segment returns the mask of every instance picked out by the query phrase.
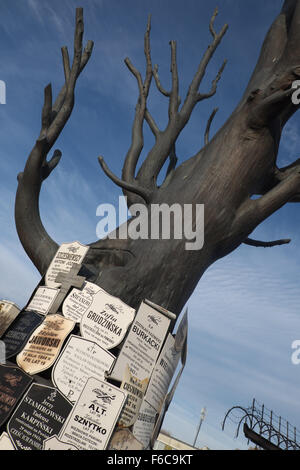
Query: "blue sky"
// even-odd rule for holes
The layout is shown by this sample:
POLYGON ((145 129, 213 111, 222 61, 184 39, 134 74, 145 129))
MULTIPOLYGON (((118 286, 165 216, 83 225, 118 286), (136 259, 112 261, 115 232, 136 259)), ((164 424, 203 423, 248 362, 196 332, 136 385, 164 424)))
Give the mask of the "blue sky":
MULTIPOLYGON (((84 6, 85 40, 92 39, 95 43, 93 55, 77 84, 75 109, 56 146, 64 153, 61 162, 42 188, 40 206, 42 219, 50 235, 59 243, 76 240, 88 243, 96 240, 96 208, 101 203, 117 204, 120 191, 102 173, 96 158, 102 154, 113 171, 120 176, 122 163, 130 144, 131 125, 137 97, 136 82, 123 62, 126 56, 144 73, 143 38, 148 13, 152 14, 151 42, 153 63, 159 63, 161 81, 166 89, 170 84, 169 61, 169 40, 177 39, 180 93, 183 98, 210 39, 208 24, 216 4, 202 0, 82 0, 80 4, 71 0, 3 0, 0 4, 0 79, 7 83, 7 104, 0 105, 1 139, 0 179, 2 196, 0 202, 0 259, 1 271, 0 296, 23 306, 40 278, 17 238, 14 222, 14 200, 17 184, 16 176, 24 167, 26 159, 39 133, 44 86, 51 82, 55 94, 63 82, 60 47, 67 44, 72 52, 75 6, 84 6)), ((299 275, 300 253, 300 211, 296 204, 282 209, 256 230, 255 237, 263 239, 293 238, 290 245, 267 250, 242 246, 232 254, 216 263, 206 272, 189 301, 189 336, 187 365, 163 426, 179 439, 193 443, 202 406, 207 406, 207 417, 201 429, 197 443, 215 449, 248 448, 245 438, 234 440, 235 427, 227 426, 222 433, 221 423, 227 410, 236 404, 248 406, 254 397, 295 425, 300 422, 298 402, 300 379, 300 367, 291 364, 292 342, 300 337, 300 280, 299 275)), ((216 23, 217 30, 228 22, 230 28, 209 67, 203 90, 209 86, 225 57, 229 61, 214 98, 199 105, 177 144, 180 163, 201 149, 207 119, 214 107, 219 106, 219 111, 212 125, 211 136, 223 124, 239 100, 255 63, 266 31, 280 9, 281 0, 218 0, 219 14, 216 23)), ((296 115, 287 125, 281 143, 278 164, 285 165, 297 159, 300 146, 300 116, 296 115)), ((167 103, 153 87, 148 105, 160 126, 167 123, 167 103)), ((152 142, 150 132, 145 127, 145 146, 148 150, 152 142)))

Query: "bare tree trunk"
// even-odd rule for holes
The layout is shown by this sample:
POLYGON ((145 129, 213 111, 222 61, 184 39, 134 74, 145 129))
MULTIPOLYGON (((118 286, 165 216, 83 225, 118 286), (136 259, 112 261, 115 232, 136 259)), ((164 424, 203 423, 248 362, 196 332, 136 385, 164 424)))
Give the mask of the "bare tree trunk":
MULTIPOLYGON (((209 129, 216 110, 211 115, 205 133, 205 146, 195 155, 176 168, 176 141, 198 103, 214 95, 226 63, 224 62, 212 84, 210 91, 204 94, 198 91, 210 60, 227 31, 226 24, 218 34, 214 28, 215 12, 209 24, 212 41, 202 59, 182 106, 178 91, 178 76, 176 60, 176 43, 171 40, 171 91, 166 91, 160 82, 157 67, 152 65, 150 46, 150 17, 148 21, 145 37, 146 72, 144 80, 128 58, 124 61, 137 81, 139 94, 132 132, 132 143, 126 156, 121 179, 112 174, 101 156, 98 160, 106 174, 117 184, 122 187, 130 208, 134 203, 157 204, 205 204, 204 247, 197 251, 185 250, 186 239, 156 240, 101 240, 91 244, 86 264, 96 277, 96 283, 135 308, 144 297, 178 314, 192 293, 203 273, 215 261, 231 252, 244 242, 254 246, 272 246, 289 242, 289 239, 272 242, 257 242, 247 238, 258 225, 288 202, 300 200, 300 161, 286 168, 277 168, 276 161, 281 134, 285 124, 298 108, 291 102, 292 84, 300 75, 300 0, 286 0, 281 11, 266 36, 259 59, 242 99, 227 121, 209 143, 209 129), (169 99, 169 121, 166 129, 160 130, 147 109, 147 99, 153 76, 158 90, 169 99), (143 126, 145 120, 155 136, 155 143, 136 175, 136 167, 143 145, 143 126), (168 158, 170 162, 165 182, 158 188, 157 177, 168 158), (261 195, 259 199, 252 199, 252 195, 261 195)), ((65 48, 63 52, 66 83, 53 107, 50 87, 46 87, 41 134, 20 177, 16 201, 16 223, 19 236, 26 251, 40 272, 44 273, 57 248, 41 224, 38 208, 38 198, 41 184, 58 162, 60 154, 57 150, 48 164, 46 157, 72 111, 76 79, 86 63, 92 49, 90 41, 85 52, 81 53, 82 28, 82 12, 79 8, 77 15, 74 62, 70 70, 65 48)))

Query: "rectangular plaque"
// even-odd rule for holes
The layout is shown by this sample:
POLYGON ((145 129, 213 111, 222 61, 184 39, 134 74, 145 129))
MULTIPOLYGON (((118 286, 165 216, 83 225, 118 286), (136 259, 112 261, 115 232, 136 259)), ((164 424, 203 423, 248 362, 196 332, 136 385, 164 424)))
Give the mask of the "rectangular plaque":
POLYGON ((5 423, 11 414, 13 410, 22 396, 26 391, 32 381, 32 378, 20 369, 14 366, 10 366, 0 365, 0 427, 5 423))
POLYGON ((45 282, 48 287, 58 288, 61 285, 56 280, 57 275, 60 273, 68 273, 74 264, 81 264, 89 248, 89 247, 76 241, 71 243, 63 243, 58 249, 47 270, 45 277, 45 282))
POLYGON ((109 372, 116 358, 111 353, 105 350, 95 343, 78 336, 71 335, 54 366, 52 370, 52 381, 57 388, 72 402, 76 401, 79 397, 81 392, 89 377, 93 377, 104 381, 106 371, 109 372))
POLYGON ((100 381, 94 378, 89 378, 64 427, 59 437, 60 441, 71 443, 80 450, 102 450, 106 448, 126 400, 126 395, 123 391, 107 382, 100 381))
POLYGON ((4 300, 0 301, 0 338, 1 338, 8 328, 18 315, 20 313, 20 309, 17 305, 12 302, 6 301, 7 300, 4 300))
POLYGON ((1 339, 5 345, 6 359, 10 359, 18 354, 26 342, 28 338, 37 327, 37 326, 41 324, 44 318, 40 315, 35 312, 27 311, 22 311, 17 317, 5 333, 1 339))
POLYGON ((134 424, 133 429, 133 434, 139 441, 143 443, 144 448, 148 448, 156 420, 157 413, 155 409, 148 403, 144 399, 139 411, 137 419, 134 424))
POLYGON ((89 308, 86 310, 81 319, 80 326, 81 335, 86 338, 95 342, 106 349, 112 349, 121 343, 124 338, 129 326, 132 322, 136 311, 123 302, 118 298, 111 295, 102 289, 100 289, 94 296, 93 301, 89 308))
POLYGON ((82 289, 73 288, 64 301, 62 308, 62 312, 65 317, 70 319, 78 323, 80 323, 82 317, 86 310, 90 307, 93 302, 95 294, 102 289, 98 286, 86 280, 82 289))
POLYGON ((37 384, 32 384, 14 412, 8 423, 8 433, 15 446, 18 450, 42 450, 44 440, 54 435, 58 435, 68 416, 72 408, 71 404, 57 389, 43 385, 37 384))
POLYGON ((121 381, 127 365, 128 365, 132 374, 141 380, 150 377, 171 322, 170 318, 145 302, 142 302, 137 313, 133 323, 123 345, 112 372, 112 378, 121 381))
POLYGON ((50 287, 42 286, 38 287, 30 303, 27 305, 26 310, 34 311, 43 315, 46 315, 49 311, 59 291, 60 290, 50 287))
POLYGON ((179 361, 181 352, 175 350, 174 346, 175 344, 175 338, 170 334, 168 334, 166 341, 162 349, 157 362, 151 376, 148 388, 146 393, 145 400, 159 412, 166 394, 167 394, 170 384, 179 361))
POLYGON ((149 379, 140 380, 132 375, 130 371, 129 366, 127 366, 125 372, 120 388, 121 389, 127 392, 128 395, 126 403, 123 409, 119 419, 118 425, 122 427, 129 427, 133 425, 137 418, 139 410, 143 400, 149 381, 149 379))
POLYGON ((46 316, 41 325, 33 332, 22 350, 18 355, 16 359, 18 366, 31 375, 39 373, 47 369, 53 365, 67 336, 73 329, 75 325, 74 321, 69 320, 58 314, 46 316))

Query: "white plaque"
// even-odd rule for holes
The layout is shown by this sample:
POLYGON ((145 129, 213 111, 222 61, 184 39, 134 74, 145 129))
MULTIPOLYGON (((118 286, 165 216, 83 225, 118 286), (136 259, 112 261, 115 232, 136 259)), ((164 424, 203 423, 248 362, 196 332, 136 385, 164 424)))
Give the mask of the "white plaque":
POLYGON ((54 435, 49 438, 44 440, 43 445, 43 450, 79 450, 74 445, 60 441, 57 436, 58 435, 54 435))
POLYGON ((78 323, 81 321, 82 316, 85 312, 91 305, 93 302, 95 294, 102 288, 90 282, 86 281, 82 290, 75 288, 73 288, 64 301, 62 309, 62 312, 65 317, 70 319, 78 323))
POLYGON ((56 288, 60 287, 60 283, 55 282, 57 276, 60 272, 64 273, 68 273, 74 264, 81 264, 89 248, 89 247, 79 243, 76 241, 72 243, 63 243, 58 249, 54 257, 49 266, 45 276, 45 282, 48 287, 56 288))
POLYGON ((146 449, 149 445, 151 437, 155 424, 157 412, 153 407, 144 400, 140 408, 137 419, 133 427, 133 434, 139 441, 143 443, 143 444, 146 449))
POLYGON ((169 387, 179 361, 181 356, 181 351, 176 351, 174 347, 175 343, 175 338, 169 333, 168 336, 160 354, 150 379, 149 385, 144 399, 159 412, 166 394, 167 394, 169 387))
POLYGON ((109 440, 116 425, 118 418, 126 400, 126 393, 122 391, 118 388, 106 382, 98 380, 94 378, 90 378, 87 382, 78 400, 74 406, 59 437, 62 441, 70 443, 74 445, 80 450, 103 450, 107 447, 109 440))
POLYGON ((171 321, 168 317, 144 302, 142 302, 122 348, 112 372, 112 378, 122 381, 127 364, 132 374, 141 380, 150 377, 169 327, 171 321))
POLYGON ((0 437, 0 450, 16 450, 10 438, 6 432, 3 432, 0 437))
POLYGON ((113 297, 102 289, 97 293, 95 294, 93 302, 83 315, 80 324, 80 329, 82 336, 92 341, 94 341, 106 349, 110 349, 116 347, 124 338, 128 328, 134 318, 135 310, 127 305, 116 297, 113 297))
POLYGON ((128 393, 127 401, 123 409, 119 419, 118 425, 122 427, 129 427, 133 425, 137 418, 139 410, 143 400, 149 381, 149 379, 140 380, 132 375, 127 365, 125 372, 120 388, 128 393))
POLYGON ((77 400, 89 377, 93 377, 103 381, 106 373, 110 370, 115 360, 115 356, 95 343, 78 336, 71 335, 54 366, 52 370, 52 381, 57 388, 73 403, 77 400))
POLYGON ((26 308, 25 310, 34 311, 43 315, 46 315, 50 309, 59 291, 58 289, 48 287, 44 286, 40 286, 36 291, 31 301, 26 308))

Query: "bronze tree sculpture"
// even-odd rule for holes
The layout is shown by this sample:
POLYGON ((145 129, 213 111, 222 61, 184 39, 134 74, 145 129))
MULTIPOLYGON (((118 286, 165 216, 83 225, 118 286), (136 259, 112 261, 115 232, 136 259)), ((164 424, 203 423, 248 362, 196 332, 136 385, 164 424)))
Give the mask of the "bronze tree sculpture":
MULTIPOLYGON (((165 90, 160 81, 157 66, 153 66, 150 47, 150 18, 145 35, 146 74, 144 79, 128 58, 124 61, 137 81, 139 91, 132 131, 131 145, 125 159, 121 179, 111 173, 102 157, 98 159, 106 174, 124 190, 129 206, 137 202, 147 204, 205 204, 205 244, 199 251, 186 251, 184 239, 157 240, 105 239, 92 243, 85 264, 92 275, 92 279, 106 290, 135 308, 144 297, 179 314, 205 270, 218 259, 230 253, 243 243, 259 246, 271 246, 290 242, 286 240, 263 242, 251 240, 249 236, 258 225, 288 202, 300 202, 300 160, 285 168, 277 168, 276 160, 282 131, 286 123, 298 108, 291 100, 292 84, 300 75, 299 55, 300 31, 300 0, 285 0, 281 11, 267 34, 256 66, 241 100, 229 118, 213 138, 209 141, 210 126, 216 110, 212 114, 208 122, 205 135, 205 146, 194 156, 177 167, 176 141, 198 103, 214 95, 226 62, 222 65, 209 90, 205 93, 199 91, 208 64, 227 31, 227 24, 217 33, 214 26, 217 10, 213 14, 209 26, 212 40, 203 56, 184 101, 179 99, 179 82, 176 58, 176 42, 171 40, 171 90, 165 90), (147 100, 152 80, 169 102, 169 119, 165 130, 159 129, 147 107, 147 100), (136 168, 143 146, 143 121, 148 123, 156 141, 136 173, 136 168), (158 187, 157 178, 163 166, 169 159, 169 165, 165 181, 158 187), (261 197, 253 199, 254 194, 261 197)), ((53 104, 50 84, 45 89, 41 132, 30 154, 24 170, 20 175, 16 199, 15 217, 18 234, 25 250, 39 271, 44 274, 58 247, 46 232, 40 219, 38 202, 41 185, 59 162, 61 151, 55 150, 52 158, 47 161, 47 156, 71 114, 74 104, 74 91, 77 79, 90 57, 93 45, 90 40, 82 50, 83 24, 83 9, 77 9, 73 61, 71 66, 67 49, 62 47, 65 83, 53 104)))

